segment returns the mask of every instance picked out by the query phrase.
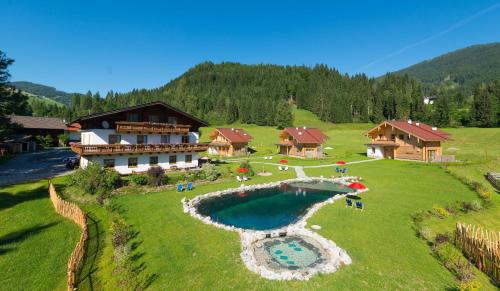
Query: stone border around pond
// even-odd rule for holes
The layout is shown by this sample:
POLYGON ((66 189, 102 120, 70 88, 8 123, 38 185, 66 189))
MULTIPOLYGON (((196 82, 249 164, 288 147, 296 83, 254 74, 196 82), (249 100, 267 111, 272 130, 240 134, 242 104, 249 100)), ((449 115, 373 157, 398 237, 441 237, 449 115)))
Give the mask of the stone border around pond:
POLYGON ((241 258, 248 269, 260 275, 265 278, 273 280, 308 280, 317 273, 331 273, 336 271, 340 266, 353 263, 351 259, 347 253, 333 242, 310 230, 306 229, 307 221, 311 216, 325 205, 334 203, 337 200, 345 198, 348 195, 356 195, 369 190, 368 188, 351 192, 347 194, 336 195, 324 201, 314 205, 296 222, 285 227, 266 231, 255 231, 226 225, 213 221, 210 217, 202 215, 198 212, 196 206, 203 200, 209 198, 232 194, 236 192, 275 187, 283 183, 299 182, 322 181, 340 183, 345 185, 361 180, 357 177, 347 176, 349 177, 331 178, 297 178, 262 184, 243 186, 209 193, 197 196, 190 200, 183 198, 181 202, 183 206, 184 213, 188 213, 192 216, 207 224, 230 231, 237 231, 240 235, 242 246, 241 258), (271 237, 278 237, 284 233, 290 235, 304 236, 314 240, 319 244, 328 255, 328 261, 312 268, 297 270, 284 270, 280 272, 268 269, 263 265, 258 264, 253 252, 253 245, 260 240, 271 237))

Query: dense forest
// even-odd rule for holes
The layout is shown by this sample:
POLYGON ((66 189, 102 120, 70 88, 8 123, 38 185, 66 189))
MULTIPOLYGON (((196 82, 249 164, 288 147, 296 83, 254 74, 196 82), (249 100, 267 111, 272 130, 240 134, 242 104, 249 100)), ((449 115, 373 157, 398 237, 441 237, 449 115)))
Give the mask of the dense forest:
POLYGON ((499 81, 482 84, 475 87, 472 95, 452 87, 444 85, 433 87, 433 94, 438 98, 433 105, 424 105, 421 83, 417 80, 406 75, 388 74, 377 80, 369 78, 363 74, 351 76, 346 75, 324 65, 318 65, 312 68, 303 66, 247 65, 236 63, 226 63, 216 64, 206 62, 192 68, 178 78, 159 88, 148 90, 144 89, 123 93, 108 92, 104 97, 97 93, 73 94, 70 107, 62 107, 41 102, 31 104, 34 115, 51 116, 59 116, 69 120, 83 115, 157 100, 161 100, 215 124, 231 123, 238 120, 242 122, 283 127, 292 124, 290 104, 296 104, 298 108, 310 110, 319 116, 321 120, 338 123, 357 122, 378 122, 384 119, 410 119, 419 120, 441 126, 500 126, 499 81))
POLYGON ((62 91, 56 89, 56 88, 40 84, 24 81, 17 81, 9 83, 14 87, 24 92, 39 96, 43 96, 65 105, 70 105, 71 98, 72 94, 62 91))
POLYGON ((491 43, 493 44, 476 45, 457 50, 414 65, 394 73, 401 75, 407 74, 418 79, 421 83, 425 94, 433 94, 437 87, 445 85, 448 87, 456 87, 465 94, 469 95, 473 93, 476 87, 483 83, 489 83, 496 80, 500 80, 500 43, 491 43))

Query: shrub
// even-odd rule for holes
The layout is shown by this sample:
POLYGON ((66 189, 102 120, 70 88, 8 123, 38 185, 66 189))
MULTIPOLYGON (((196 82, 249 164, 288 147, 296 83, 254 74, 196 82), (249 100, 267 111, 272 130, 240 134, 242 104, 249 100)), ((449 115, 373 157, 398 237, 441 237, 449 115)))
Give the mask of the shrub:
POLYGON ((477 192, 481 199, 482 198, 484 200, 490 200, 492 195, 491 191, 490 191, 483 186, 481 184, 481 187, 477 188, 477 192))
POLYGON ((148 180, 149 185, 155 186, 159 186, 163 185, 165 181, 164 176, 164 171, 161 167, 157 166, 153 167, 150 167, 147 172, 148 180))
POLYGON ((472 210, 477 211, 481 210, 483 207, 481 201, 477 200, 474 200, 471 202, 472 210))
POLYGON ((130 254, 130 248, 128 242, 130 238, 130 232, 128 227, 123 219, 119 218, 113 220, 111 226, 112 242, 114 253, 114 257, 115 262, 119 265, 123 265, 128 262, 130 254))
POLYGON ((249 170, 245 173, 243 173, 247 176, 254 176, 254 172, 248 160, 242 160, 239 165, 236 169, 236 173, 238 174, 242 174, 240 172, 240 168, 245 168, 249 170))
POLYGON ((419 237, 428 241, 430 240, 431 236, 431 229, 428 227, 420 227, 418 230, 418 235, 419 237))
POLYGON ((434 250, 436 255, 447 269, 451 271, 460 281, 464 282, 468 282, 474 279, 475 275, 473 269, 471 265, 463 256, 459 250, 455 248, 451 242, 445 242, 436 246, 434 250))
POLYGON ((461 210, 465 213, 467 213, 471 211, 477 211, 482 209, 482 206, 481 201, 477 200, 475 200, 471 202, 462 202, 461 205, 461 210))
POLYGON ((433 208, 438 217, 442 219, 448 217, 450 214, 446 209, 434 203, 433 208))
POLYGON ((202 171, 204 174, 206 179, 207 179, 210 181, 214 181, 218 178, 219 174, 219 172, 217 168, 214 164, 209 163, 205 163, 202 167, 202 171))
POLYGON ((69 135, 67 134, 61 134, 59 135, 58 136, 58 141, 60 146, 66 146, 68 144, 69 140, 69 135))
POLYGON ((481 283, 476 280, 471 280, 467 282, 463 282, 459 284, 458 289, 461 291, 473 291, 480 290, 481 286, 481 283))
POLYGON ((130 175, 129 178, 132 183, 136 185, 144 185, 148 184, 148 176, 147 176, 143 174, 133 173, 135 174, 130 175))
POLYGON ((88 194, 107 195, 107 194, 121 185, 121 179, 118 174, 114 171, 109 171, 102 168, 100 164, 96 163, 89 163, 85 169, 79 169, 69 176, 69 184, 73 185, 78 187, 88 194))
POLYGON ((165 183, 168 184, 176 184, 180 182, 184 182, 187 180, 187 176, 186 173, 180 172, 173 172, 175 173, 170 173, 165 176, 165 183))
POLYGON ((53 142, 53 139, 51 135, 48 134, 45 136, 40 135, 36 136, 36 138, 40 145, 44 148, 52 146, 53 142))
POLYGON ((439 234, 436 234, 434 241, 436 245, 439 245, 449 241, 449 236, 447 234, 441 233, 437 233, 439 234))

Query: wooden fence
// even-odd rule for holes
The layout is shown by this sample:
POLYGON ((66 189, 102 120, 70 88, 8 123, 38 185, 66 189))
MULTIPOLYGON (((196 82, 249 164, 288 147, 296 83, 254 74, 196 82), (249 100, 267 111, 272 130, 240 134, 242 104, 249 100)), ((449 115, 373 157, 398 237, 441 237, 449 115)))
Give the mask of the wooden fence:
POLYGON ((77 205, 64 200, 59 196, 50 180, 49 181, 49 192, 51 200, 55 208, 56 212, 78 224, 82 229, 82 233, 79 241, 69 258, 67 268, 67 286, 68 290, 74 290, 76 285, 76 274, 80 263, 83 259, 85 252, 86 244, 89 234, 88 232, 87 219, 86 215, 77 205))
POLYGON ((476 226, 463 224, 458 222, 456 226, 455 236, 457 244, 466 256, 474 262, 479 269, 491 277, 496 284, 500 284, 500 232, 488 231, 476 226))

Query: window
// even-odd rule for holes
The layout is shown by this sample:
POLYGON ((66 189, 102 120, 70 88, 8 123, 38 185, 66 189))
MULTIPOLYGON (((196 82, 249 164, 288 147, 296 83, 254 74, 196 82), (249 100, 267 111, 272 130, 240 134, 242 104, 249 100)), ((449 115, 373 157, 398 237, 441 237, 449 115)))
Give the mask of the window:
POLYGON ((187 163, 191 163, 192 161, 192 155, 186 155, 185 158, 185 162, 187 163))
POLYGON ((103 160, 104 168, 114 168, 115 166, 115 159, 105 159, 103 160))
POLYGON ((156 156, 152 156, 150 157, 149 158, 149 165, 152 166, 158 165, 158 157, 156 156))
POLYGON ((189 143, 189 136, 187 135, 183 135, 182 137, 182 141, 180 142, 185 143, 189 143))
POLYGON ((138 158, 128 158, 128 168, 136 168, 138 164, 138 158))
POLYGON ((372 149, 372 154, 375 154, 376 151, 374 146, 373 148, 372 146, 371 151, 372 149))
POLYGON ((399 134, 399 138, 400 140, 404 140, 404 135, 403 134, 399 134))
POLYGON ((175 155, 170 155, 169 158, 169 164, 176 164, 177 162, 177 156, 175 155))
POLYGON ((161 143, 164 143, 169 144, 170 142, 170 135, 161 135, 161 143))
POLYGON ((383 135, 381 134, 378 135, 379 139, 382 139, 383 135))
POLYGON ((171 124, 177 124, 177 117, 169 116, 168 119, 168 123, 171 124))
POLYGON ((139 114, 137 113, 128 113, 127 116, 127 121, 132 122, 138 122, 139 120, 139 114))
POLYGON ((159 123, 159 116, 157 115, 149 115, 148 117, 148 121, 152 123, 159 123))
POLYGON ((114 134, 110 134, 109 136, 108 134, 108 144, 119 144, 121 141, 121 135, 114 134))
POLYGON ((147 144, 147 135, 137 135, 137 144, 147 144))
POLYGON ((391 140, 395 140, 396 135, 395 134, 391 134, 391 140))

